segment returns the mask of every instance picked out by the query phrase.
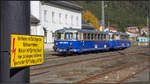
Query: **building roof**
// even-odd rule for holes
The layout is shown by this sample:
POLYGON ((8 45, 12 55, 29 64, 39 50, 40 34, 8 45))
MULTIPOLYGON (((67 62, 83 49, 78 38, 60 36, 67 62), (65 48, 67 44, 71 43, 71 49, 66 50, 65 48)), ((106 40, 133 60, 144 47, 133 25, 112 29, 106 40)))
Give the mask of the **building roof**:
POLYGON ((31 21, 32 24, 36 24, 40 22, 41 21, 32 15, 30 15, 31 21))
POLYGON ((57 5, 69 8, 80 11, 83 11, 84 10, 83 7, 80 6, 72 3, 68 1, 43 1, 46 2, 57 5))
POLYGON ((145 31, 148 32, 148 28, 144 27, 146 28, 142 28, 141 31, 145 31))
POLYGON ((109 27, 110 30, 115 30, 117 29, 113 27, 109 27))
POLYGON ((82 29, 94 30, 94 27, 90 24, 82 20, 82 29))

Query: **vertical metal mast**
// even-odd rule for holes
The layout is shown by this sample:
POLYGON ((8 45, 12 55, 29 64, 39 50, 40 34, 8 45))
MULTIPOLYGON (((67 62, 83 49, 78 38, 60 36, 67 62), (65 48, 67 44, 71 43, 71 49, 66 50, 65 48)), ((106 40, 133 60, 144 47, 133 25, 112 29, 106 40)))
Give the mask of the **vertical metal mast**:
MULTIPOLYGON (((147 21, 148 33, 149 39, 149 43, 148 48, 149 46, 149 53, 148 51, 149 57, 149 77, 150 75, 150 25, 149 21, 150 17, 150 7, 149 9, 150 0, 148 0, 147 7, 148 7, 147 10, 148 8, 147 15, 147 21)), ((150 81, 150 76, 149 79, 150 81)))
POLYGON ((0 2, 0 84, 11 83, 9 84, 14 83, 19 84, 25 83, 29 83, 29 67, 24 67, 11 69, 10 66, 10 59, 11 39, 11 34, 15 34, 28 35, 30 34, 30 1, 15 1, 3 0, 1 1, 0 2))
POLYGON ((105 22, 104 9, 104 1, 102 1, 102 28, 104 32, 105 26, 105 22))
POLYGON ((149 14, 147 17, 147 27, 149 30, 149 14))

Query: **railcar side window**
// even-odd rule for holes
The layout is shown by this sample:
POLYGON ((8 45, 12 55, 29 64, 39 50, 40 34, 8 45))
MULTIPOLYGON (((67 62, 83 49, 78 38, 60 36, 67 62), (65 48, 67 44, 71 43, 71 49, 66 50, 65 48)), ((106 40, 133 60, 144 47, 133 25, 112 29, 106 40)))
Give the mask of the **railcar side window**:
POLYGON ((95 34, 93 34, 93 40, 95 40, 95 34))
POLYGON ((120 40, 120 36, 122 36, 117 34, 115 37, 116 40, 120 40))
POLYGON ((78 33, 74 34, 76 35, 76 40, 78 40, 78 33))
POLYGON ((104 34, 104 40, 106 40, 106 34, 104 34))
POLYGON ((99 39, 97 38, 97 34, 95 34, 95 40, 99 39))
POLYGON ((76 40, 78 40, 78 33, 74 33, 73 35, 73 39, 76 40))
POLYGON ((88 34, 86 32, 85 36, 85 40, 88 40, 88 34))
POLYGON ((103 40, 103 34, 101 34, 101 40, 103 40))
POLYGON ((83 33, 83 39, 86 40, 86 33, 83 33))
POLYGON ((98 40, 100 40, 100 34, 98 34, 98 40))
POLYGON ((126 38, 126 36, 122 35, 121 36, 121 40, 125 40, 126 38))
POLYGON ((97 34, 95 34, 95 39, 93 40, 97 40, 97 34))
POLYGON ((106 34, 106 40, 109 40, 109 36, 110 35, 106 34))
POLYGON ((99 34, 99 40, 101 40, 101 34, 99 34))
POLYGON ((115 35, 113 33, 112 38, 112 40, 115 40, 115 35))
POLYGON ((88 32, 88 37, 87 37, 89 41, 90 39, 90 34, 88 32))
POLYGON ((91 40, 93 40, 93 34, 91 34, 91 40))
POLYGON ((112 39, 111 38, 111 35, 109 35, 109 39, 108 40, 112 39))

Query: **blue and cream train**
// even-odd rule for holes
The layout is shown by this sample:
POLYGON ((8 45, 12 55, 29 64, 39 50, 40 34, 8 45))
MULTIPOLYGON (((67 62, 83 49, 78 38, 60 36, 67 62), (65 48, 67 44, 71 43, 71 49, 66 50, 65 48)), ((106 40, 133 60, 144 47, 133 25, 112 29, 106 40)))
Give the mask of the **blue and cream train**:
POLYGON ((92 30, 78 29, 73 28, 69 28, 67 29, 60 29, 55 31, 55 39, 53 48, 55 52, 59 52, 66 53, 68 52, 73 53, 80 53, 90 51, 106 50, 115 49, 122 49, 130 47, 130 40, 128 40, 129 35, 125 33, 117 32, 114 33, 110 32, 104 32, 92 30))

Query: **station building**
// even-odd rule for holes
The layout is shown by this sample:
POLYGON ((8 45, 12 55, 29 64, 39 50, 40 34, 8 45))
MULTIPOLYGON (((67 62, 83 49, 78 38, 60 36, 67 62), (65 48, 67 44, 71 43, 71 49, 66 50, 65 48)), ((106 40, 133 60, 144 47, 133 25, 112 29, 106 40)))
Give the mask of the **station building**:
POLYGON ((83 8, 77 5, 67 1, 31 1, 31 14, 32 18, 31 22, 32 22, 31 27, 31 35, 41 35, 45 37, 44 42, 44 49, 49 49, 51 50, 53 45, 54 39, 54 34, 53 34, 55 30, 64 28, 64 27, 68 28, 72 27, 73 28, 77 28, 81 29, 82 25, 82 14, 83 8), (35 24, 33 20, 35 20, 35 18, 37 22, 35 24))

